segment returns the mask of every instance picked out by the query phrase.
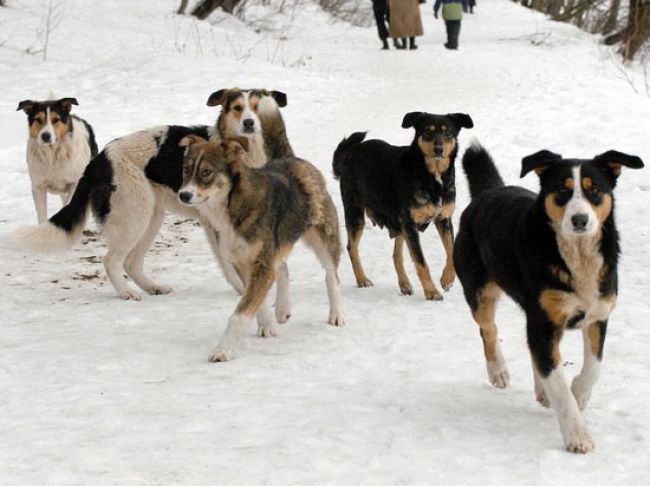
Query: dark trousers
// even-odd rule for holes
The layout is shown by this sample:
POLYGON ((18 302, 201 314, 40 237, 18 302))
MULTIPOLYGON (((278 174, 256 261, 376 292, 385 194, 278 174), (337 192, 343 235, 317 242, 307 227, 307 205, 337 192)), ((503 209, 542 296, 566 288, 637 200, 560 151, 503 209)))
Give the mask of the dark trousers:
POLYGON ((448 39, 447 44, 449 48, 458 48, 458 43, 461 25, 461 20, 449 20, 445 21, 446 25, 447 35, 448 39))
POLYGON ((373 2, 373 7, 378 33, 379 38, 383 41, 387 39, 389 35, 388 29, 389 17, 389 10, 385 2, 375 1, 377 2, 373 2))

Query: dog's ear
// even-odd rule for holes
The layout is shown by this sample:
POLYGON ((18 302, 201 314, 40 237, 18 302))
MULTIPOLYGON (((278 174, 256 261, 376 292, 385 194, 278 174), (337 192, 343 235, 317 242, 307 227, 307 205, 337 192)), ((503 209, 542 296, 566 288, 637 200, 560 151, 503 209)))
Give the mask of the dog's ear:
POLYGON ((22 110, 27 114, 29 115, 32 111, 36 102, 31 100, 24 100, 19 102, 16 112, 22 110))
POLYGON ((249 140, 245 137, 230 137, 223 140, 221 144, 228 161, 228 162, 232 162, 238 159, 241 154, 248 151, 249 145, 249 140))
POLYGON ((425 114, 422 112, 410 112, 405 115, 402 122, 402 128, 407 128, 414 127, 422 118, 425 114))
POLYGON ((552 165, 562 160, 562 156, 547 150, 542 150, 531 155, 527 156, 522 159, 522 166, 520 176, 522 178, 531 171, 534 170, 539 177, 542 173, 552 165))
POLYGON ((64 111, 68 113, 71 111, 72 105, 78 105, 76 98, 62 98, 56 101, 56 103, 60 105, 63 109, 64 111))
POLYGON ((182 138, 179 143, 179 146, 184 147, 189 147, 194 144, 197 143, 203 143, 207 142, 207 140, 201 137, 196 135, 191 134, 182 138))
POLYGON ((212 106, 223 105, 227 98, 230 91, 229 89, 222 89, 212 93, 209 97, 207 101, 207 106, 212 106))
POLYGON ((633 169, 639 169, 645 167, 642 159, 637 156, 630 155, 613 150, 610 150, 597 156, 593 159, 593 163, 607 172, 614 181, 620 174, 623 166, 633 169))
POLYGON ((287 96, 284 92, 278 91, 270 91, 269 93, 271 97, 275 100, 279 107, 283 107, 287 106, 287 96))
POLYGON ((447 115, 458 129, 463 128, 467 128, 469 129, 474 127, 473 121, 469 115, 462 113, 451 113, 447 115))

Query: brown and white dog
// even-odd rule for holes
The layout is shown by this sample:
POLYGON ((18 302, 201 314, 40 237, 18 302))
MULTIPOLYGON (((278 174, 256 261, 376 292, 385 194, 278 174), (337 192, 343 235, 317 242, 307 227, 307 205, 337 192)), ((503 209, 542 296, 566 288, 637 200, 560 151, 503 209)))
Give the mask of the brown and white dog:
MULTIPOLYGON (((42 225, 19 229, 19 239, 31 250, 48 252, 67 249, 74 244, 82 230, 87 211, 91 209, 95 217, 102 226, 102 232, 107 241, 108 250, 104 258, 104 267, 119 297, 129 300, 140 300, 140 294, 129 286, 123 276, 123 270, 142 289, 152 295, 169 293, 172 288, 152 281, 143 272, 144 257, 156 237, 165 215, 169 211, 199 220, 229 283, 239 292, 243 291, 243 285, 234 269, 223 263, 217 242, 217 234, 195 209, 182 205, 175 195, 181 185, 184 148, 179 146, 179 141, 190 134, 218 142, 222 135, 234 134, 245 137, 253 147, 257 147, 248 162, 255 166, 263 165, 267 159, 263 132, 266 125, 285 138, 279 144, 292 154, 278 106, 286 106, 286 94, 274 91, 258 90, 243 91, 235 89, 218 91, 210 96, 208 106, 221 105, 223 109, 215 126, 181 126, 167 125, 150 128, 113 140, 88 165, 69 204, 42 225)), ((289 314, 287 296, 282 296, 285 303, 275 310, 286 319, 289 314)))
POLYGON ((183 167, 183 182, 178 194, 180 202, 197 210, 219 234, 220 245, 228 261, 233 263, 245 284, 245 291, 234 313, 230 318, 224 335, 209 355, 209 361, 226 361, 232 358, 243 333, 256 315, 259 335, 266 338, 278 334, 266 297, 284 261, 297 241, 301 239, 313 249, 325 270, 330 309, 328 323, 335 326, 344 325, 339 278, 337 272, 341 251, 337 213, 321 173, 309 162, 294 157, 272 160, 260 168, 252 168, 251 154, 247 152, 247 139, 226 139, 221 144, 209 142, 193 134, 181 139, 180 144, 188 148, 183 167))
POLYGON ((39 225, 47 220, 47 193, 59 194, 64 205, 68 203, 85 168, 92 157, 96 156, 98 151, 93 129, 85 120, 70 114, 72 105, 78 105, 76 98, 63 98, 56 100, 38 101, 24 100, 19 103, 17 111, 23 110, 27 115, 29 131, 26 156, 32 188, 32 193, 39 225))

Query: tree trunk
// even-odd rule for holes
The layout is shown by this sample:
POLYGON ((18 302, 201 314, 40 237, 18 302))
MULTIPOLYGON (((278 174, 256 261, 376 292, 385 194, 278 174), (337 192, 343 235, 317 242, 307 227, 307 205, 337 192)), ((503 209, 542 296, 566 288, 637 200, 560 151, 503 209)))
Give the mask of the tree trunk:
POLYGON ((626 30, 626 36, 622 50, 622 52, 626 60, 631 60, 639 49, 650 37, 650 1, 646 0, 630 0, 630 6, 628 18, 628 24, 626 30))
POLYGON ((239 4, 241 0, 225 0, 225 1, 222 6, 222 9, 228 13, 233 13, 235 7, 239 4))
POLYGON ((602 35, 608 35, 612 33, 617 27, 618 15, 620 8, 621 0, 612 0, 610 7, 608 16, 606 21, 601 30, 602 35))
POLYGON ((181 0, 181 3, 177 11, 177 14, 183 15, 188 5, 188 1, 190 0, 181 0))

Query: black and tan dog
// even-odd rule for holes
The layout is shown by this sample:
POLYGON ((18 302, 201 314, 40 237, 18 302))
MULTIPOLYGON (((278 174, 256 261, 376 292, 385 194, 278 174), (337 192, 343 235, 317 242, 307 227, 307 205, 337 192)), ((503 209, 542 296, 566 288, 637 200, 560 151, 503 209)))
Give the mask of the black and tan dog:
MULTIPOLYGON (((152 295, 165 294, 171 291, 170 287, 155 282, 145 275, 143 268, 144 259, 162 224, 166 212, 174 212, 200 221, 213 251, 223 270, 227 281, 238 291, 243 291, 243 287, 235 271, 224 263, 218 251, 217 235, 196 211, 179 203, 176 194, 182 183, 183 148, 178 146, 181 139, 191 134, 217 141, 230 136, 242 136, 248 139, 252 154, 247 161, 254 166, 264 165, 270 157, 291 156, 293 152, 289 144, 279 106, 287 106, 287 97, 283 92, 263 90, 241 90, 236 88, 219 90, 211 94, 207 102, 208 106, 221 106, 222 110, 214 126, 186 126, 164 125, 142 130, 111 141, 88 165, 70 202, 47 221, 39 226, 23 228, 18 233, 24 246, 35 251, 48 252, 69 249, 81 234, 89 208, 101 226, 109 248, 102 262, 117 294, 125 300, 141 300, 140 294, 127 283, 123 276, 123 270, 142 289, 152 295)), ((280 320, 289 315, 287 294, 281 292, 278 297, 286 304, 275 307, 280 320)), ((286 272, 282 272, 281 288, 286 289, 286 272)))
POLYGON ((477 144, 469 148, 463 158, 463 166, 468 178, 472 202, 462 214, 454 255, 458 275, 483 341, 489 379, 495 386, 506 387, 509 383, 509 374, 499 346, 494 308, 502 290, 519 304, 526 314, 528 343, 532 358, 537 400, 555 409, 566 448, 570 451, 584 453, 593 449, 593 442, 580 413, 587 405, 593 386, 598 378, 608 319, 617 299, 617 265, 620 248, 614 218, 614 190, 622 166, 638 169, 644 166, 640 158, 611 150, 588 160, 566 159, 548 151, 542 151, 522 159, 521 177, 534 170, 539 177, 541 189, 538 195, 521 187, 505 186, 487 151, 477 144), (584 339, 584 362, 570 389, 564 375, 559 345, 564 329, 581 328, 584 339))
POLYGON ((454 163, 457 153, 457 137, 461 128, 473 128, 471 117, 462 113, 438 115, 420 112, 413 112, 405 115, 402 124, 403 128, 415 127, 415 136, 410 146, 397 147, 380 140, 364 141, 366 133, 355 133, 341 142, 334 153, 333 162, 334 175, 340 182, 348 240, 347 245, 358 287, 372 286, 363 269, 359 254, 359 245, 364 227, 364 213, 376 225, 387 228, 391 238, 395 238, 393 258, 400 289, 403 294, 412 294, 412 288, 405 270, 403 260, 403 243, 406 242, 424 290, 425 297, 430 300, 442 300, 442 296, 433 282, 421 246, 418 231, 424 231, 433 221, 442 240, 447 257, 441 280, 442 289, 449 290, 455 278, 453 262, 453 227, 451 218, 455 207, 455 170, 454 163))
POLYGON ((274 319, 266 300, 267 293, 275 281, 277 273, 295 243, 301 239, 313 249, 326 272, 326 281, 330 306, 329 325, 340 326, 344 324, 339 279, 337 272, 341 250, 336 209, 328 192, 322 174, 309 162, 293 157, 273 160, 260 169, 251 167, 247 138, 227 139, 220 144, 207 141, 195 136, 187 136, 179 143, 187 149, 183 170, 183 183, 177 194, 180 202, 196 209, 219 234, 219 245, 225 258, 234 265, 245 284, 244 294, 228 323, 225 333, 209 355, 210 362, 231 360, 244 331, 256 315, 258 322, 258 335, 265 337, 277 335, 274 319))

